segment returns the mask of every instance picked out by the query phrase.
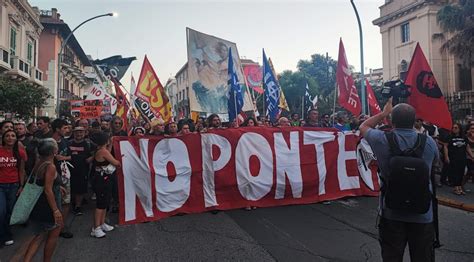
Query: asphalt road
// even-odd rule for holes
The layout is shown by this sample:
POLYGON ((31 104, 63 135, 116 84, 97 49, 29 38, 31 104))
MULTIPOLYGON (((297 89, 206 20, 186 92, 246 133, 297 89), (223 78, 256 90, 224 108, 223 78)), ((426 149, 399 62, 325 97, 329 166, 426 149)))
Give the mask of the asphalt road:
MULTIPOLYGON (((231 260, 242 261, 381 261, 380 250, 377 239, 376 220, 376 198, 358 197, 335 201, 330 204, 318 204, 264 208, 250 211, 240 210, 221 212, 215 215, 209 213, 178 216, 156 222, 127 226, 119 226, 103 239, 94 239, 89 236, 92 220, 92 215, 90 211, 83 216, 75 217, 72 223, 72 231, 75 235, 73 239, 61 239, 55 254, 55 261, 227 261, 231 260)), ((447 207, 440 207, 440 226, 442 247, 436 251, 437 261, 474 261, 473 239, 474 233, 474 213, 467 212, 447 207)), ((29 233, 28 228, 19 227, 15 229, 16 245, 0 249, 0 261, 8 261, 16 251, 22 241, 29 233)), ((41 254, 37 254, 36 260, 41 261, 41 254)), ((117 220, 116 216, 111 216, 112 222, 117 220)))

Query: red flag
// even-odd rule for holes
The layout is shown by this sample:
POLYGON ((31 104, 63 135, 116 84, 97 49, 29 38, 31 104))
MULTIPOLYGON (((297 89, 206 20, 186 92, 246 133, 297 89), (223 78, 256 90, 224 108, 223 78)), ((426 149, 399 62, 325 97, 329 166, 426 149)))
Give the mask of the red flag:
POLYGON ((361 112, 361 104, 360 99, 357 92, 348 64, 343 44, 342 39, 340 39, 338 60, 338 64, 337 68, 336 77, 339 93, 338 100, 340 105, 349 111, 354 115, 358 116, 361 112))
POLYGON ((443 128, 451 130, 452 126, 452 119, 446 102, 431 69, 419 44, 417 44, 406 77, 405 84, 411 86, 411 94, 407 102, 415 108, 417 117, 443 128))
POLYGON ((129 110, 129 104, 125 95, 121 89, 118 83, 114 80, 112 80, 114 84, 115 87, 117 103, 116 116, 120 117, 123 121, 123 130, 127 131, 127 125, 128 121, 127 118, 127 114, 129 110))
POLYGON ((370 115, 375 115, 381 112, 381 109, 374 94, 374 92, 368 80, 366 78, 366 88, 368 97, 368 101, 370 113, 370 115))

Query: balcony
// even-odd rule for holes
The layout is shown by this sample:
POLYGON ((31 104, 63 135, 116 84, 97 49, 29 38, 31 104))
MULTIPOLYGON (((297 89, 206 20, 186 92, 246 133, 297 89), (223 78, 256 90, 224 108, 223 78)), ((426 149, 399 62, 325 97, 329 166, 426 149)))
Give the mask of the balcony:
POLYGON ((42 86, 43 86, 43 72, 37 68, 35 67, 34 66, 31 70, 31 76, 30 81, 37 85, 42 86))
POLYGON ((17 56, 10 56, 10 62, 11 70, 6 73, 14 78, 19 78, 25 80, 31 79, 30 78, 30 73, 31 69, 29 64, 17 56))
POLYGON ((63 100, 80 100, 81 98, 69 90, 65 89, 61 89, 60 92, 60 99, 63 100))
POLYGON ((10 70, 11 68, 9 61, 9 53, 6 48, 0 47, 0 72, 7 71, 5 70, 10 70))

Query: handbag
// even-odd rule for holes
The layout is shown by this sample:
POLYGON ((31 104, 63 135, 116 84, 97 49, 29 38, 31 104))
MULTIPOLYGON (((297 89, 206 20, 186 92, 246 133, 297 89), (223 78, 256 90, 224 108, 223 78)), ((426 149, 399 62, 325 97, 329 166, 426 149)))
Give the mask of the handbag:
MULTIPOLYGON (((21 224, 26 223, 31 213, 43 191, 44 187, 36 184, 36 179, 38 177, 34 174, 34 181, 30 182, 31 178, 33 175, 33 170, 29 176, 21 193, 14 206, 10 220, 10 225, 21 224)), ((42 164, 49 163, 45 162, 42 164)))

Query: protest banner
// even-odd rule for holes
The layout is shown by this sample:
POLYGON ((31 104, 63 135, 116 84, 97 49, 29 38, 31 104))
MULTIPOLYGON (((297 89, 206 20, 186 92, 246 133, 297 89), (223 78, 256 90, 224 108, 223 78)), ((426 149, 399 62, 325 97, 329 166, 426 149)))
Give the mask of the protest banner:
POLYGON ((84 119, 93 119, 98 118, 101 116, 103 108, 103 101, 101 100, 72 100, 70 101, 71 105, 71 114, 72 116, 84 119))
POLYGON ((379 185, 375 166, 371 166, 370 172, 359 173, 356 158, 356 148, 359 136, 353 133, 339 133, 334 129, 310 128, 273 128, 249 127, 236 129, 213 130, 208 133, 194 134, 171 138, 147 137, 115 137, 113 142, 115 153, 123 166, 118 171, 120 210, 119 217, 119 224, 131 224, 162 219, 180 213, 198 213, 216 209, 225 210, 250 206, 265 207, 294 204, 304 204, 336 199, 347 196, 357 196, 361 195, 374 196, 378 195, 379 185))

